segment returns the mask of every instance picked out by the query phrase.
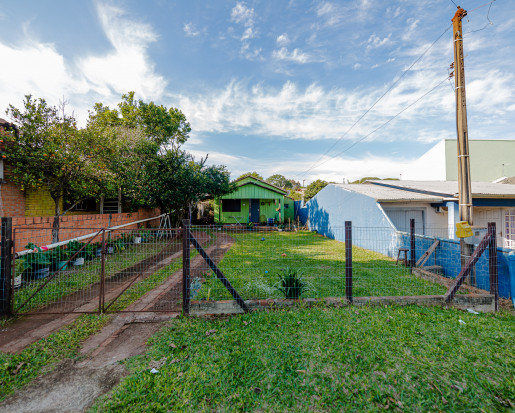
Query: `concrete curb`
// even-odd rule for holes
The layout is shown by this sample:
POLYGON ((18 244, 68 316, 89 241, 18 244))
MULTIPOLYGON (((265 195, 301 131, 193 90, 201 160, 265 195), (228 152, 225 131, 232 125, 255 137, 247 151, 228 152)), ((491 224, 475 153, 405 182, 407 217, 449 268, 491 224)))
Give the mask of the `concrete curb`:
MULTIPOLYGON (((374 306, 397 305, 401 306, 412 305, 449 307, 461 309, 472 309, 476 311, 488 313, 495 312, 494 299, 494 295, 484 294, 461 294, 456 296, 450 304, 445 304, 443 295, 414 296, 393 296, 371 297, 354 297, 352 305, 357 306, 369 305, 374 306)), ((297 300, 285 299, 247 300, 245 302, 252 311, 260 311, 277 308, 290 308, 302 306, 310 307, 320 305, 330 307, 341 307, 351 305, 346 298, 332 298, 316 299, 310 298, 297 300)), ((197 316, 217 314, 238 314, 244 312, 234 300, 225 300, 223 301, 191 301, 190 306, 190 315, 197 316)))

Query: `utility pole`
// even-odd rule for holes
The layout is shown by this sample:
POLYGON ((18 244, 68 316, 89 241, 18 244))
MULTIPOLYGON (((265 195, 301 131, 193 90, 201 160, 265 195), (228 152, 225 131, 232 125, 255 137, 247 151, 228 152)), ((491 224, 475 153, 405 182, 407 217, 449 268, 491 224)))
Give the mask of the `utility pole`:
MULTIPOLYGON (((465 221, 472 225, 473 223, 472 206, 471 183, 469 150, 468 137, 465 83, 465 76, 463 46, 462 19, 468 14, 463 8, 459 7, 452 20, 453 28, 454 52, 455 89, 456 105, 457 150, 458 162, 459 211, 459 217, 460 221, 465 221)), ((472 254, 472 245, 466 244, 463 238, 460 240, 462 268, 466 261, 472 254)), ((471 283, 474 284, 473 276, 471 271, 471 283)))
POLYGON ((467 221, 471 226, 473 223, 471 188, 470 165, 469 152, 467 119, 464 64, 462 26, 462 18, 466 16, 467 12, 463 9, 459 7, 452 21, 453 25, 454 49, 455 86, 456 106, 456 117, 457 137, 459 200, 459 215, 460 221, 467 221))

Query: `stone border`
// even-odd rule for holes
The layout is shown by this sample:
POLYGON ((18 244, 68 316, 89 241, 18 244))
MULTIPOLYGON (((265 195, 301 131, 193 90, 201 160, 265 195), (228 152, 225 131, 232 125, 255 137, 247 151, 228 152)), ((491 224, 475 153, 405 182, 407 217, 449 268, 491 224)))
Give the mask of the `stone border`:
MULTIPOLYGON (((455 296, 454 300, 449 304, 444 303, 444 295, 410 296, 354 297, 352 305, 359 306, 369 305, 374 306, 397 305, 402 306, 413 305, 451 307, 464 310, 471 309, 479 312, 490 313, 495 312, 494 296, 489 294, 460 294, 455 296)), ((346 298, 333 298, 315 299, 311 298, 298 300, 284 299, 246 300, 245 302, 252 311, 259 311, 277 308, 291 308, 299 306, 307 306, 324 305, 330 307, 339 307, 348 306, 349 303, 346 298)), ((225 300, 221 301, 190 301, 190 315, 196 316, 220 314, 238 314, 244 312, 234 300, 225 300)))

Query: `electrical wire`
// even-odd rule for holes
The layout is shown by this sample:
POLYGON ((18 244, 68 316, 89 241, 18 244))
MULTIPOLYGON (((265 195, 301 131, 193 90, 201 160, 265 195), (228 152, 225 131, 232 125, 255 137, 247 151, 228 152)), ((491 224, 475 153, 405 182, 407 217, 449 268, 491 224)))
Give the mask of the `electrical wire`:
POLYGON ((439 87, 450 78, 448 76, 444 79, 435 86, 418 98, 413 102, 404 108, 388 120, 372 131, 358 140, 354 142, 343 150, 330 157, 315 167, 317 168, 323 165, 332 159, 343 154, 359 143, 363 141, 379 130, 386 126, 403 113, 410 108, 415 105, 421 100, 439 87))
POLYGON ((455 8, 459 8, 459 6, 453 1, 455 0, 449 0, 457 7, 455 8))
POLYGON ((327 154, 343 139, 347 136, 350 132, 381 100, 400 82, 403 78, 428 52, 447 32, 452 26, 451 23, 426 50, 403 72, 400 76, 373 104, 373 105, 366 110, 341 137, 336 140, 327 151, 320 156, 312 165, 312 166, 305 171, 301 173, 295 175, 294 178, 299 176, 303 176, 316 167, 316 164, 327 154))
MULTIPOLYGON (((490 20, 489 16, 491 8, 495 0, 490 0, 488 11, 486 17, 488 21, 482 28, 470 31, 467 32, 463 34, 463 38, 464 37, 467 35, 472 33, 481 31, 485 29, 489 26, 495 24, 490 20)), ((489 3, 485 3, 485 4, 476 8, 471 11, 472 12, 478 9, 487 5, 489 3)))

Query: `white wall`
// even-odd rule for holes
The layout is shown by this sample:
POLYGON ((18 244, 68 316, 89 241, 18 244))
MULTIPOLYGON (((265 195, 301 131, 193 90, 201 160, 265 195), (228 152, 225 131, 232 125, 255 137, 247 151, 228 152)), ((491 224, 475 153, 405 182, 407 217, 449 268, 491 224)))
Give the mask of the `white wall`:
POLYGON ((439 142, 432 148, 418 159, 410 163, 403 169, 402 176, 402 180, 446 180, 446 166, 445 143, 445 139, 439 142))

